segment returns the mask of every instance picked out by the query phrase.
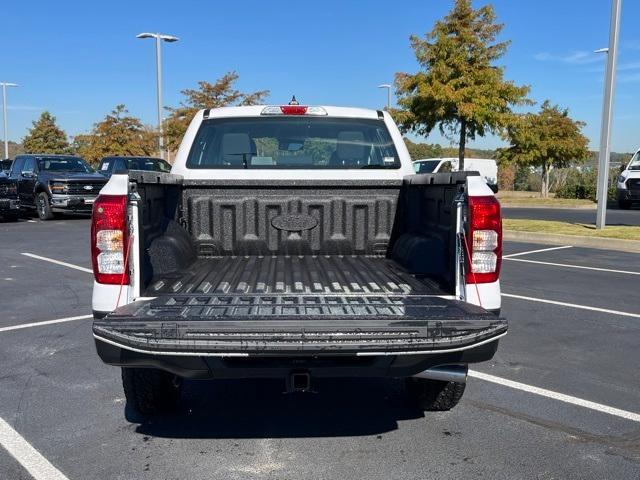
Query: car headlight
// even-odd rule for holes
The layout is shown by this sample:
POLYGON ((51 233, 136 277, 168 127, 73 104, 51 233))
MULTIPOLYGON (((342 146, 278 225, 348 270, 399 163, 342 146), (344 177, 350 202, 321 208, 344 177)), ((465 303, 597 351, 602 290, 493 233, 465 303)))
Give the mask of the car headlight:
POLYGON ((617 180, 619 184, 620 183, 624 183, 626 180, 626 179, 623 175, 619 175, 617 180))
POLYGON ((51 182, 50 184, 50 188, 52 193, 65 193, 67 190, 67 185, 66 183, 56 182, 51 182))

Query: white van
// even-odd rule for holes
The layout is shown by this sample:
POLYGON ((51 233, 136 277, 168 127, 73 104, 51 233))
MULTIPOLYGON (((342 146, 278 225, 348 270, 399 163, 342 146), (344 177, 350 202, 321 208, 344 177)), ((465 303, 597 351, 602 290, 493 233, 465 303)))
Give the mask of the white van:
MULTIPOLYGON (((459 171, 459 158, 433 158, 431 159, 425 159, 417 160, 413 163, 414 169, 416 173, 431 173, 459 171)), ((495 160, 489 159, 465 158, 465 171, 478 171, 493 191, 497 191, 497 164, 495 160)))

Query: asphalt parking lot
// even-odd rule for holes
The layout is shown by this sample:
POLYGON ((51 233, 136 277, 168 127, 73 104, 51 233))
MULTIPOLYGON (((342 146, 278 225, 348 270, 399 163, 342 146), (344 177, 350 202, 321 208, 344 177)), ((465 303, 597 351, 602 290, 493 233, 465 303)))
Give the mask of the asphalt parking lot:
MULTIPOLYGON (((596 209, 547 208, 539 207, 526 208, 520 207, 503 207, 503 214, 505 218, 514 219, 520 219, 543 220, 590 224, 595 224, 596 218, 596 209)), ((615 208, 607 208, 606 224, 611 226, 615 225, 640 226, 640 204, 635 204, 631 210, 623 210, 615 208)))
POLYGON ((424 413, 409 407, 400 382, 368 380, 324 381, 318 385, 318 394, 283 395, 281 382, 212 381, 187 383, 184 409, 179 415, 138 425, 126 423, 123 416, 124 401, 118 369, 103 365, 95 354, 91 331, 91 284, 88 219, 69 218, 48 222, 0 223, 0 445, 0 479, 55 479, 364 478, 375 479, 476 478, 605 479, 640 478, 640 305, 637 299, 640 255, 630 253, 507 242, 503 267, 503 315, 510 320, 510 329, 493 361, 473 368, 462 403, 450 413, 424 413), (59 323, 38 323, 62 319, 59 323))

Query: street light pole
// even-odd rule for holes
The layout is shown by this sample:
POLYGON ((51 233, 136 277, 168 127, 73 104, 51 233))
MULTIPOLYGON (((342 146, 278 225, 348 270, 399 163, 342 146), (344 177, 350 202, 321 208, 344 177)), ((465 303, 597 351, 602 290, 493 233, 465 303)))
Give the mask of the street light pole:
POLYGON ((598 184, 597 190, 598 194, 598 199, 596 223, 596 229, 603 229, 606 224, 606 214, 608 194, 608 187, 611 129, 617 58, 621 9, 622 0, 612 0, 612 9, 611 14, 609 46, 607 50, 607 62, 602 117, 599 157, 598 184))
POLYGON ((141 39, 148 38, 154 38, 156 45, 156 58, 157 80, 157 106, 158 138, 158 145, 160 156, 163 160, 165 156, 164 147, 164 139, 162 117, 163 102, 162 99, 162 74, 161 51, 161 42, 164 41, 171 43, 179 40, 177 37, 158 33, 142 33, 136 36, 141 39))
POLYGON ((158 140, 158 145, 160 153, 160 158, 165 159, 164 148, 164 138, 162 118, 162 76, 161 53, 161 40, 159 35, 156 35, 155 39, 156 47, 156 59, 157 81, 157 118, 159 135, 158 140))
POLYGON ((387 106, 386 110, 388 111, 390 110, 391 94, 391 85, 389 84, 382 84, 377 87, 379 88, 383 88, 387 89, 387 106))
POLYGON ((8 121, 7 110, 6 87, 17 87, 18 85, 14 83, 0 82, 0 85, 2 85, 3 109, 3 121, 4 143, 4 159, 9 159, 8 146, 8 121))

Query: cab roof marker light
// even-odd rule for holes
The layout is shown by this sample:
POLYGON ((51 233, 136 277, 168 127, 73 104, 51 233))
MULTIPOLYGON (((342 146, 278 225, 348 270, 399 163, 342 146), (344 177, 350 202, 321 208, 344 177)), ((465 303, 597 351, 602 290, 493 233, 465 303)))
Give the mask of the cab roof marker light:
POLYGON ((322 116, 328 115, 326 110, 324 108, 315 106, 286 105, 280 106, 268 106, 263 108, 260 115, 299 115, 322 116))
POLYGON ((261 115, 282 115, 283 112, 281 110, 279 106, 267 106, 261 111, 261 115))
POLYGON ((311 106, 307 108, 307 110, 306 115, 327 116, 328 114, 326 110, 324 108, 316 106, 311 106))

